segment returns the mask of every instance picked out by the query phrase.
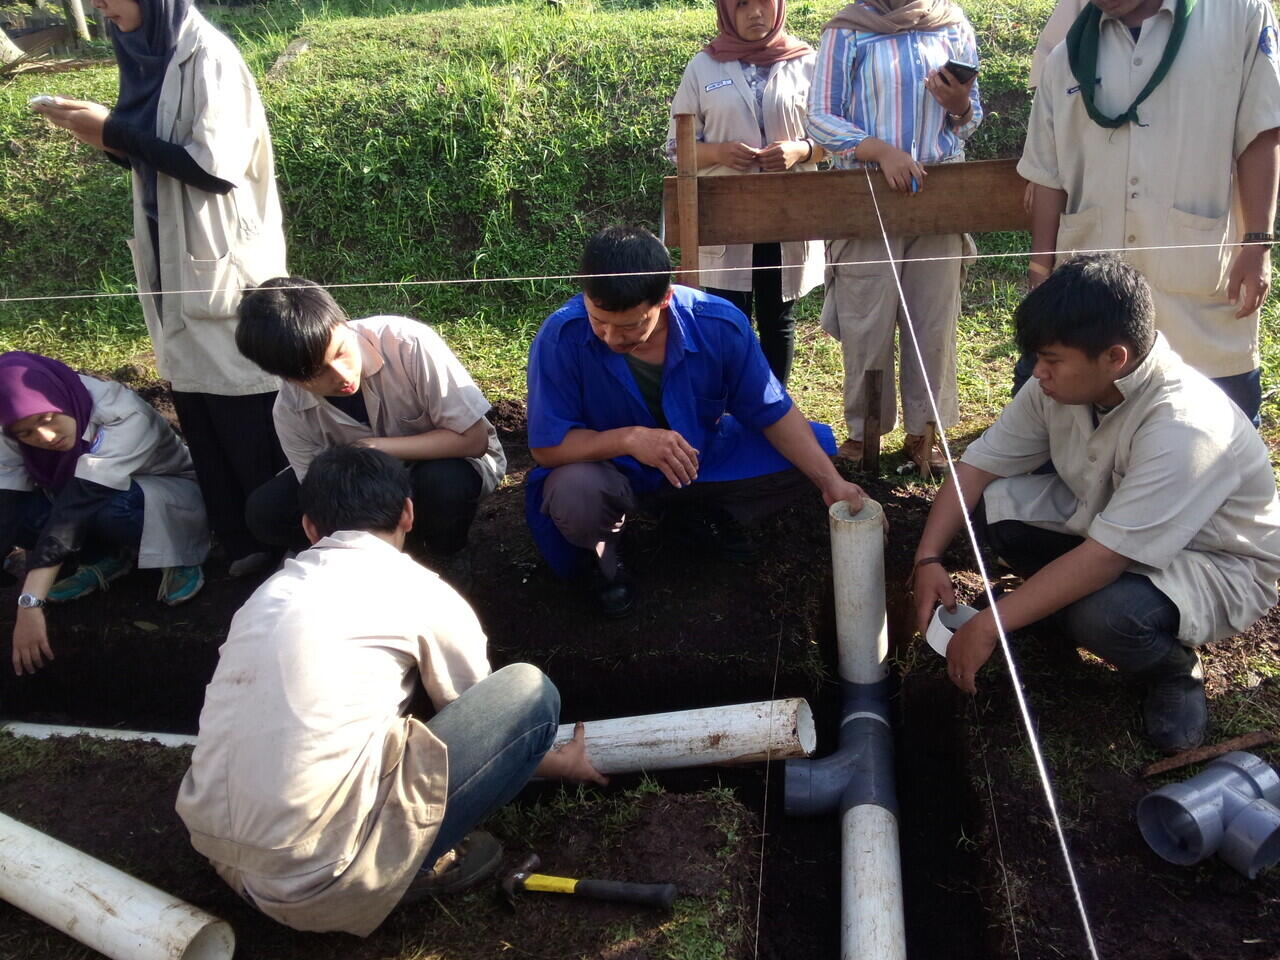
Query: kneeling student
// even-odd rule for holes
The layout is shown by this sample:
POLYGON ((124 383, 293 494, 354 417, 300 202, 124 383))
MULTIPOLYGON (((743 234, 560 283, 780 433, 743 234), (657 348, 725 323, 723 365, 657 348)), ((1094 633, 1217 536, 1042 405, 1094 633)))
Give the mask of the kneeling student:
MULTIPOLYGON (((1026 580, 997 602, 1003 626, 1012 631, 1052 615, 1074 646, 1084 647, 1145 686, 1144 718, 1147 735, 1158 747, 1172 751, 1194 747, 1203 739, 1208 714, 1197 647, 1247 630, 1276 603, 1280 562, 1280 505, 1266 447, 1252 426, 1219 388, 1184 362, 1155 331, 1151 291, 1134 268, 1114 257, 1090 256, 1069 261, 1027 296, 1015 313, 1017 343, 1024 354, 1035 354, 1034 383, 1019 392, 992 426, 968 447, 956 469, 965 503, 994 552, 1026 580), (1032 473, 1052 458, 1056 474, 1032 473)), ((924 630, 938 601, 952 609, 956 598, 941 557, 964 522, 955 485, 949 478, 936 497, 915 556, 914 591, 919 628, 924 630)), ((982 611, 956 632, 947 651, 949 675, 956 686, 973 693, 976 672, 990 657, 998 640, 991 611, 982 611)))
POLYGON ((466 889, 495 872, 503 852, 494 837, 471 829, 515 796, 532 775, 607 783, 586 758, 581 725, 571 743, 549 753, 558 726, 559 694, 544 674, 528 664, 512 664, 490 675, 485 637, 471 608, 453 589, 401 552, 415 518, 409 477, 395 458, 375 450, 341 446, 317 456, 300 489, 306 535, 313 545, 264 583, 235 615, 206 695, 197 744, 176 803, 194 844, 229 884, 267 915, 295 929, 370 934, 399 902, 466 889), (403 713, 419 681, 438 712, 424 723, 403 713))
POLYGON ((640 506, 659 509, 675 535, 697 551, 744 559, 755 549, 742 526, 786 505, 787 498, 812 483, 828 504, 847 500, 855 511, 863 505, 863 490, 840 477, 829 455, 836 450, 829 427, 808 423, 769 366, 743 312, 727 301, 691 288, 671 285, 671 263, 662 242, 644 228, 614 227, 588 240, 582 259, 583 291, 545 320, 532 344, 528 366, 530 448, 539 468, 529 473, 525 512, 540 551, 560 576, 591 575, 596 600, 606 617, 626 617, 633 608, 632 588, 618 560, 617 545, 626 518, 640 506))
POLYGON ((352 443, 382 451, 408 463, 417 519, 409 541, 409 551, 451 580, 465 585, 470 571, 464 551, 479 499, 495 490, 507 466, 495 429, 486 418, 490 405, 449 348, 431 328, 407 317, 381 316, 350 320, 323 287, 300 278, 277 278, 246 292, 240 306, 236 341, 241 352, 260 367, 284 379, 273 409, 276 430, 291 467, 251 494, 246 510, 249 529, 263 542, 296 550, 306 546, 301 534, 298 488, 315 457, 327 448, 352 443))
POLYGON ((173 606, 194 598, 205 582, 201 567, 210 546, 203 504, 188 451, 163 417, 135 393, 118 383, 79 375, 57 360, 15 350, 0 356, 0 559, 16 545, 26 549, 25 576, 14 627, 12 661, 16 674, 31 673, 53 657, 43 607, 48 603, 78 599, 129 573, 134 567, 164 569, 158 599, 173 606), (60 568, 74 557, 80 562, 74 572, 55 583, 60 568))

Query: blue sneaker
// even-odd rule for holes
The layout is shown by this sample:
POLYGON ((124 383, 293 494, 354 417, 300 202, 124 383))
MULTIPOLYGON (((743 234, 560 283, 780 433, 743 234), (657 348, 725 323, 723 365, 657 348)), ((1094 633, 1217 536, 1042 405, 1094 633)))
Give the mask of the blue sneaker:
POLYGON ((81 564, 75 573, 55 583, 47 597, 50 602, 61 603, 81 598, 99 589, 106 590, 109 584, 132 572, 133 562, 129 555, 122 554, 104 558, 92 564, 81 564))
POLYGON ((190 600, 200 592, 205 582, 202 567, 198 565, 169 567, 164 570, 157 598, 169 606, 177 606, 190 600))

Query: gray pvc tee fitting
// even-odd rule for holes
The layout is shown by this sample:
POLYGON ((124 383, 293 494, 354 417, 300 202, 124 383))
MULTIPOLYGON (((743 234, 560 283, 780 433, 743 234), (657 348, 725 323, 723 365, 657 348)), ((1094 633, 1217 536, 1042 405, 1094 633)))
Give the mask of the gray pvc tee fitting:
POLYGON ((1211 762, 1202 772, 1183 782, 1159 788, 1142 799, 1137 806, 1137 822, 1144 838, 1156 854, 1174 864, 1191 865, 1216 853, 1232 867, 1252 880, 1258 872, 1280 861, 1280 775, 1258 756, 1245 752, 1233 752, 1211 762))

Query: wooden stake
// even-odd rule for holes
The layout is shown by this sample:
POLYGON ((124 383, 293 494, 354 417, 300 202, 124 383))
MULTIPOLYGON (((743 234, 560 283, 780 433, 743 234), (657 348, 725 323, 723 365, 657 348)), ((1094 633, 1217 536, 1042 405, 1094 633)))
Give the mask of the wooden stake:
POLYGON ((880 412, 882 400, 883 370, 868 370, 866 376, 863 448, 861 466, 863 471, 878 476, 881 435, 882 426, 880 412))
POLYGON ((697 146, 694 130, 694 115, 681 113, 677 117, 677 199, 679 232, 678 237, 681 254, 680 282, 688 286, 701 287, 699 258, 697 146))
POLYGON ((1206 760, 1210 760, 1236 750, 1242 750, 1273 742, 1276 738, 1275 732, 1260 730, 1235 737, 1215 745, 1197 747, 1150 764, 1142 769, 1140 773, 1141 777, 1148 778, 1206 760))

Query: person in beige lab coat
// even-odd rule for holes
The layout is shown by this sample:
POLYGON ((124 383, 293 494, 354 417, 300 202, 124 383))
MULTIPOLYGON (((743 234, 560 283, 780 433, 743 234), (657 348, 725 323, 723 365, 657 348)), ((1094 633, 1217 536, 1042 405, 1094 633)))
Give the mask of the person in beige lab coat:
MULTIPOLYGON (((1158 747, 1172 752, 1196 746, 1204 737, 1208 713, 1197 647, 1245 631, 1276 603, 1280 560, 1280 503, 1266 446, 1238 408, 1211 382, 1185 363, 1156 330, 1150 287, 1133 266, 1111 255, 1070 260, 1027 296, 1014 315, 1019 348, 1036 357, 1035 380, 1019 391, 992 426, 966 449, 956 471, 968 510, 993 551, 1025 579, 1023 584, 997 601, 1003 627, 1010 632, 1048 618, 1073 648, 1085 647, 1146 688, 1143 710, 1146 734, 1158 747), (1034 472, 1052 458, 1057 473, 1034 472)), ((963 522, 955 480, 948 479, 936 496, 915 556, 913 585, 918 625, 923 633, 938 602, 953 610, 956 597, 942 557, 963 522)), ((952 636, 946 652, 951 681, 972 694, 977 673, 998 644, 994 619, 989 609, 972 618, 952 636)))
POLYGON ((129 573, 134 566, 164 570, 157 598, 172 606, 192 599, 205 583, 201 567, 209 548, 205 516, 187 450, 161 415, 122 384, 76 374, 58 360, 14 350, 0 356, 0 544, 0 558, 7 557, 14 545, 25 548, 25 573, 13 633, 12 663, 17 674, 30 673, 54 657, 45 620, 45 603, 76 600, 129 573), (80 565, 59 581, 57 575, 67 562, 78 559, 80 565))
POLYGON ((513 664, 490 674, 484 634, 471 608, 451 587, 401 552, 414 515, 408 474, 391 454, 347 445, 327 450, 314 460, 302 486, 303 522, 312 545, 265 582, 235 615, 206 694, 196 746, 175 805, 196 847, 234 889, 267 915, 296 929, 369 935, 398 904, 468 889, 495 872, 503 854, 497 839, 473 828, 516 795, 532 775, 606 784, 587 758, 581 723, 566 746, 551 751, 559 720, 559 694, 549 679, 529 664, 513 664), (424 721, 404 713, 419 683, 436 711, 424 721))
POLYGON ((285 248, 269 130, 255 82, 235 46, 186 0, 92 0, 106 17, 120 72, 120 94, 114 107, 60 97, 32 108, 132 172, 134 237, 130 244, 142 306, 161 376, 171 382, 174 404, 194 462, 211 525, 235 577, 261 570, 270 560, 269 550, 252 536, 243 517, 248 494, 283 467, 284 459, 272 427, 271 410, 279 382, 244 358, 235 347, 236 309, 243 287, 285 273, 285 248))
MULTIPOLYGON (((1047 57, 1033 105, 1019 173, 1034 185, 1029 283, 1036 285, 1075 250, 1115 250, 1139 269, 1151 284, 1158 328, 1187 363, 1217 383, 1256 425, 1262 396, 1258 326, 1260 308, 1270 286, 1270 255, 1280 169, 1280 47, 1272 5, 1261 0, 1095 0, 1082 10, 1063 41, 1047 57)), ((1024 357, 1015 376, 1015 387, 1029 375, 1032 359, 1024 357)))
MULTIPOLYGON (((812 47, 786 32, 786 0, 717 0, 718 35, 688 62, 671 107, 666 154, 674 163, 676 146, 676 114, 693 114, 700 176, 814 170, 826 154, 804 133, 804 116, 816 55, 812 47)), ((785 386, 794 355, 794 302, 822 282, 824 263, 822 241, 699 247, 700 286, 736 305, 749 318, 754 314, 762 350, 775 376, 785 386)))

